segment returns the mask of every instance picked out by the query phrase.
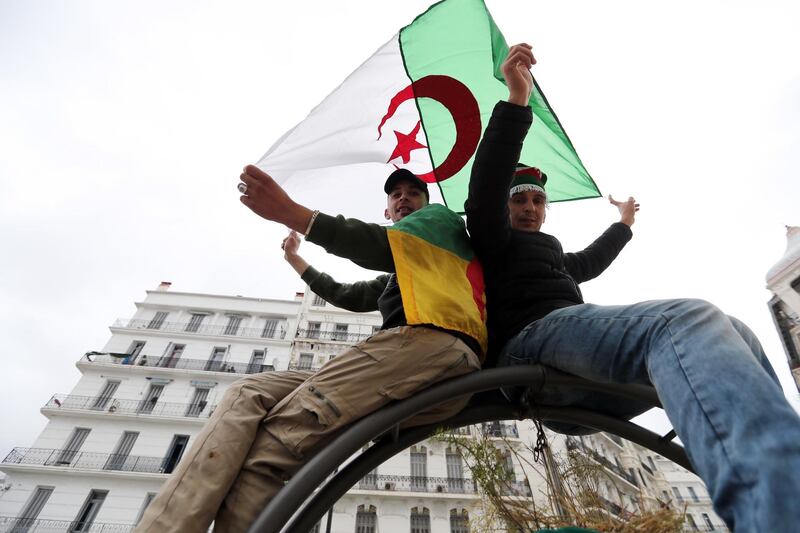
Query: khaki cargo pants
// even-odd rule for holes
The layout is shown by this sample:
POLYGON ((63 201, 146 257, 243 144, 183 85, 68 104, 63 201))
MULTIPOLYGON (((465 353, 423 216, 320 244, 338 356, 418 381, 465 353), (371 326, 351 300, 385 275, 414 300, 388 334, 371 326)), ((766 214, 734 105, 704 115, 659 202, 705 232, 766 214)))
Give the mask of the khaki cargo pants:
MULTIPOLYGON (((318 450, 344 427, 393 400, 406 398, 438 381, 472 372, 480 368, 478 357, 465 343, 453 335, 429 328, 405 326, 379 332, 360 344, 349 349, 327 363, 316 373, 297 371, 260 373, 237 381, 228 390, 188 452, 152 502, 135 532, 205 532, 213 520, 217 532, 244 532, 287 480, 318 450)), ((462 409, 469 399, 463 397, 416 416, 409 425, 431 423, 447 418, 462 409)))

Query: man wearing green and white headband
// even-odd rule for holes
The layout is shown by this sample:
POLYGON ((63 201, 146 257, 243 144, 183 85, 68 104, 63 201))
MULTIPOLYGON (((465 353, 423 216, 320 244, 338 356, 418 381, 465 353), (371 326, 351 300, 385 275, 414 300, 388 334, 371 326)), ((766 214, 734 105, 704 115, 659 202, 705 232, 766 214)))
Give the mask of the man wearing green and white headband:
MULTIPOLYGON (((696 471, 707 485, 716 511, 735 532, 794 532, 800 522, 800 508, 793 500, 800 491, 800 418, 788 403, 761 345, 751 330, 710 303, 694 299, 659 300, 625 305, 603 306, 584 303, 578 284, 604 272, 631 237, 631 227, 638 206, 633 199, 615 203, 622 217, 587 248, 577 253, 564 253, 557 238, 540 231, 546 215, 546 175, 530 167, 517 168, 523 141, 534 118, 528 105, 533 83, 529 69, 535 62, 529 45, 514 45, 502 67, 510 98, 497 104, 475 158, 465 210, 472 243, 484 267, 489 321, 490 345, 487 360, 505 366, 540 363, 593 381, 653 385, 696 471)), ((616 417, 631 418, 648 406, 602 394, 561 388, 529 391, 532 399, 546 404, 584 406, 616 417)), ((590 430, 561 424, 553 428, 561 432, 579 434, 590 430)), ((666 248, 665 253, 684 253, 666 248)))

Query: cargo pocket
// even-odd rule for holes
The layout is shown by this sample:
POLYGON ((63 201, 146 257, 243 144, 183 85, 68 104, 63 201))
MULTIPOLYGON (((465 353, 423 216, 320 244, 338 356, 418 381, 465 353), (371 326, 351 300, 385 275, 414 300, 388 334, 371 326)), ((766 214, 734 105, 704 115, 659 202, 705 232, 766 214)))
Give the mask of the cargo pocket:
POLYGON ((396 381, 382 387, 379 392, 383 395, 394 400, 404 399, 442 380, 469 373, 480 368, 477 357, 472 354, 451 346, 438 353, 429 355, 430 365, 419 365, 412 369, 407 370, 412 374, 404 376, 399 372, 400 378, 396 381))
POLYGON ((266 421, 269 432, 284 444, 296 458, 302 459, 306 451, 312 447, 325 435, 337 426, 341 417, 341 410, 332 400, 314 385, 307 385, 297 392, 293 402, 280 415, 271 421, 268 416, 266 421))

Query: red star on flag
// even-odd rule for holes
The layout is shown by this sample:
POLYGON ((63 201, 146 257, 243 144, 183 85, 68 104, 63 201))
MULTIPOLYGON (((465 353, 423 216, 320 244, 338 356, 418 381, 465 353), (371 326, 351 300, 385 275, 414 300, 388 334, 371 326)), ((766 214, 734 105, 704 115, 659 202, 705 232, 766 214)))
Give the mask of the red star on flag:
POLYGON ((402 157, 402 162, 407 164, 410 160, 410 152, 416 149, 428 148, 416 140, 416 137, 419 131, 421 124, 419 120, 417 124, 411 132, 407 134, 404 134, 395 130, 394 132, 397 139, 397 145, 387 161, 387 163, 398 157, 402 157))

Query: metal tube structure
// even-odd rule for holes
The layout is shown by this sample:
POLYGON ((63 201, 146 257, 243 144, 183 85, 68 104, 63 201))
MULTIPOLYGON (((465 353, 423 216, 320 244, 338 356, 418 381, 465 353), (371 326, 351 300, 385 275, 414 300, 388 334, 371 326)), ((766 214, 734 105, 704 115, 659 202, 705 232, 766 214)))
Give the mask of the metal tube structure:
POLYGON ((676 462, 691 471, 691 466, 682 447, 632 423, 585 410, 567 407, 527 406, 510 402, 498 393, 475 396, 465 410, 451 418, 436 424, 399 430, 401 424, 418 413, 457 397, 516 386, 526 386, 537 390, 551 385, 566 386, 613 394, 645 402, 656 407, 660 406, 655 389, 641 385, 622 385, 593 382, 541 366, 533 365, 484 370, 439 383, 407 399, 390 404, 352 424, 305 464, 282 489, 264 510, 250 528, 251 533, 301 532, 310 530, 325 511, 347 490, 373 468, 405 448, 428 437, 440 428, 450 428, 499 419, 520 419, 536 416, 543 420, 572 423, 600 431, 610 432, 644 446, 676 462), (377 442, 325 483, 326 478, 345 461, 369 443, 377 442))

